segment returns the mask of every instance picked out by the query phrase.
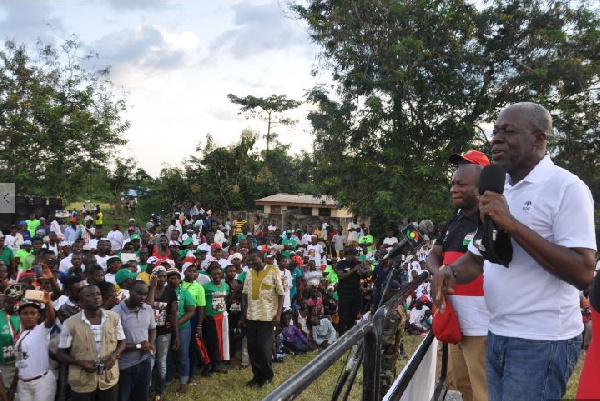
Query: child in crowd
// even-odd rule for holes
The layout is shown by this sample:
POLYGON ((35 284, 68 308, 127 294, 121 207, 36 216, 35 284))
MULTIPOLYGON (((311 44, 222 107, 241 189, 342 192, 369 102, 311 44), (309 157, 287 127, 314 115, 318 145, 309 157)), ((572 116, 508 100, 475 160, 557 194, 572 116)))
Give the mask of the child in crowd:
POLYGON ((289 353, 302 354, 312 349, 307 338, 299 328, 293 324, 292 317, 292 313, 286 312, 282 315, 281 332, 283 339, 283 344, 289 353))

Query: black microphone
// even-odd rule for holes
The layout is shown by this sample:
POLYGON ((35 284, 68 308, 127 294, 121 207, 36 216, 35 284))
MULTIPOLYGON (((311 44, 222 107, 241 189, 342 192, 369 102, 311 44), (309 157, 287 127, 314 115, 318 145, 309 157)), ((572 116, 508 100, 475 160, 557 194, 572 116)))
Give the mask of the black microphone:
MULTIPOLYGON (((486 215, 483 223, 474 239, 475 245, 478 247, 485 259, 492 261, 493 263, 502 264, 507 268, 512 258, 512 246, 510 236, 505 232, 497 228, 492 218, 488 215, 486 215)), ((503 195, 506 175, 504 168, 498 165, 489 165, 484 167, 480 174, 479 185, 479 192, 481 196, 486 191, 492 191, 503 195)))
POLYGON ((506 173, 503 167, 496 165, 492 164, 492 165, 485 166, 481 172, 479 182, 479 194, 483 195, 486 190, 489 190, 503 195, 506 173))

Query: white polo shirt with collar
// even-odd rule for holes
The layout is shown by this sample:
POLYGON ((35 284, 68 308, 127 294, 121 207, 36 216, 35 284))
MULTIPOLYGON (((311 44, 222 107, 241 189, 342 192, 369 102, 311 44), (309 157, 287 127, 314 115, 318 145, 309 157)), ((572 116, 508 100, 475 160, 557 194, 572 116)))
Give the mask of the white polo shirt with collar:
MULTIPOLYGON (((579 303, 579 292, 577 288, 553 275, 541 266, 512 238, 513 256, 508 268, 485 260, 484 267, 484 289, 486 305, 490 313, 489 330, 496 335, 535 340, 563 340, 572 338, 582 333, 583 327, 579 303)), ((569 248, 584 248, 596 250, 593 198, 587 185, 575 175, 553 163, 549 156, 545 156, 526 177, 514 185, 510 185, 510 176, 506 177, 504 192, 511 214, 519 221, 552 243, 569 248)), ((477 255, 481 254, 471 241, 468 250, 477 255)))

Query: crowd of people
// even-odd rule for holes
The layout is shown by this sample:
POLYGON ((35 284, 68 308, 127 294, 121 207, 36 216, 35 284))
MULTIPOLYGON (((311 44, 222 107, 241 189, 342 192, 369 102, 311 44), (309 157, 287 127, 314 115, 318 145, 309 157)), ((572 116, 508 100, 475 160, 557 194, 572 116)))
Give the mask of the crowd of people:
MULTIPOLYGON (((85 204, 82 210, 58 213, 54 216, 31 216, 0 236, 0 291, 4 294, 0 324, 0 339, 3 355, 0 366, 4 383, 0 390, 2 399, 45 400, 57 399, 148 400, 151 391, 156 401, 164 397, 164 389, 178 378, 177 394, 206 377, 233 369, 252 367, 253 379, 246 385, 262 387, 273 379, 272 362, 283 362, 287 356, 326 348, 364 316, 374 313, 391 267, 388 250, 398 242, 392 229, 376 243, 365 224, 352 220, 345 230, 323 223, 316 227, 278 227, 275 221, 216 220, 209 208, 192 205, 166 222, 153 215, 142 227, 131 218, 123 231, 117 223, 106 229, 99 207, 85 204)), ((423 283, 404 305, 407 327, 413 334, 422 334, 431 327, 429 282, 423 283)), ((429 243, 405 258, 395 289, 422 273, 429 243)))

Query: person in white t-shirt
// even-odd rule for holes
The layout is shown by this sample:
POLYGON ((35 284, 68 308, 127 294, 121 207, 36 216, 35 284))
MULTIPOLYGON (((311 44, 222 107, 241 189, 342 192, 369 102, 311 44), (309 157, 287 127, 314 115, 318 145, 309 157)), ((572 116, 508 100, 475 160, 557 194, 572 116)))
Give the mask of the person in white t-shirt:
POLYGON ((276 260, 277 258, 277 266, 280 272, 284 293, 283 311, 291 309, 291 299, 290 294, 293 280, 291 272, 288 270, 287 266, 289 261, 286 257, 281 254, 278 254, 276 260))
POLYGON ((347 239, 347 246, 354 246, 354 247, 358 245, 359 236, 361 231, 361 228, 359 224, 357 224, 357 219, 356 217, 348 224, 347 228, 348 232, 347 239))
POLYGON ((320 268, 322 261, 322 257, 323 249, 322 245, 318 244, 317 236, 312 236, 311 243, 307 247, 306 252, 306 256, 308 256, 310 260, 314 261, 316 266, 320 268))
MULTIPOLYGON (((21 324, 21 330, 15 340, 15 353, 16 361, 15 366, 17 373, 13 379, 17 382, 17 393, 21 401, 54 401, 56 386, 56 378, 50 365, 49 354, 50 332, 54 326, 56 317, 49 293, 45 292, 43 301, 46 316, 45 321, 40 324, 41 310, 41 305, 36 302, 26 301, 19 306, 19 313, 21 324)), ((44 277, 54 280, 50 270, 46 269, 44 277)))
POLYGON ((454 283, 467 284, 485 271, 484 296, 490 314, 487 341, 487 377, 489 398, 496 400, 562 399, 581 350, 583 325, 580 310, 578 289, 586 289, 594 279, 596 248, 593 199, 587 185, 572 173, 555 165, 546 153, 547 141, 552 132, 552 119, 549 112, 539 104, 525 102, 509 106, 500 113, 494 127, 492 143, 492 159, 494 164, 502 166, 507 173, 503 194, 488 190, 479 198, 480 217, 490 216, 498 230, 504 230, 512 239, 512 257, 506 266, 490 262, 489 249, 483 249, 477 238, 470 243, 467 253, 455 262, 442 268, 432 279, 432 292, 436 303, 442 308, 446 294, 454 292, 454 283))
POLYGON ((399 242, 397 238, 393 235, 393 231, 392 229, 388 229, 386 235, 386 236, 383 240, 382 244, 382 248, 385 249, 392 247, 399 242))

